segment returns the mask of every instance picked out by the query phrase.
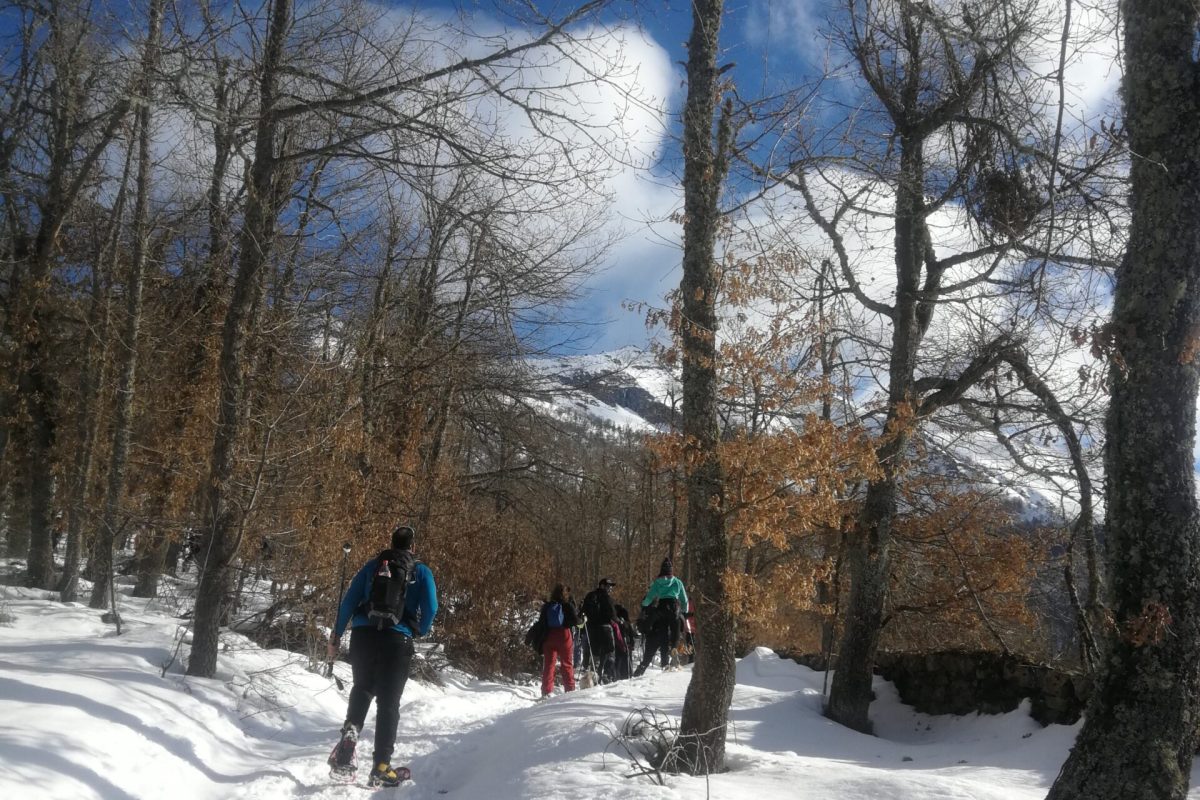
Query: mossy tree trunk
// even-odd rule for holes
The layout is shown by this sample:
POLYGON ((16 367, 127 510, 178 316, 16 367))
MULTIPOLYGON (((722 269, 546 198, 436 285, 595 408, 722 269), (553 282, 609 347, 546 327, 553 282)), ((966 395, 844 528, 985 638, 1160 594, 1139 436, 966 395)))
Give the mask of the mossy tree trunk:
POLYGON ((1200 596, 1200 528, 1194 483, 1194 451, 1198 355, 1200 351, 1200 101, 1200 73, 1194 56, 1200 9, 1192 0, 1142 0, 1123 4, 1125 60, 1124 103, 1131 164, 1131 229, 1126 254, 1118 271, 1110 330, 1112 351, 1111 402, 1106 423, 1106 554, 1114 625, 1103 671, 1075 746, 1050 793, 1049 800, 1165 800, 1186 797, 1197 738, 1197 691, 1200 686, 1197 607, 1200 596))
POLYGON ((716 299, 718 280, 715 247, 720 218, 719 199, 726 175, 730 128, 728 105, 715 124, 721 79, 716 61, 723 10, 723 0, 697 0, 693 5, 693 24, 688 46, 688 90, 684 113, 684 212, 683 277, 680 286, 682 353, 682 432, 690 450, 686 484, 687 499, 686 539, 691 560, 692 601, 697 619, 696 658, 680 721, 684 768, 695 775, 723 771, 729 707, 735 683, 735 646, 736 624, 723 581, 730 557, 723 511, 724 480, 718 456, 716 299))

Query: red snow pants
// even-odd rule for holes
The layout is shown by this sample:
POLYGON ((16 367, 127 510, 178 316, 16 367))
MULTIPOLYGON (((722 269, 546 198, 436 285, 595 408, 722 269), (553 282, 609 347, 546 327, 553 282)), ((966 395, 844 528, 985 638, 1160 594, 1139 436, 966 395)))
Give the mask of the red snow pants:
POLYGON ((565 690, 569 692, 575 690, 575 684, 573 660, 573 646, 572 633, 568 627, 550 629, 543 644, 542 694, 547 695, 551 693, 554 685, 556 669, 556 661, 562 661, 563 681, 565 690))

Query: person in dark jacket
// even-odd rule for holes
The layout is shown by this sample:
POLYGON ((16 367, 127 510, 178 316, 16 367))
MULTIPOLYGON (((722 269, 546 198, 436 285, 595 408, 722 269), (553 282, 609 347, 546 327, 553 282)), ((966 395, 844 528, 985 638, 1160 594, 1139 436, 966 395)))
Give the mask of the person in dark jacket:
POLYGON ((337 656, 341 637, 348 625, 352 630, 349 651, 353 680, 345 722, 341 730, 341 738, 329 759, 332 773, 352 779, 355 771, 354 751, 372 700, 376 703, 376 726, 369 784, 375 786, 395 786, 408 776, 406 768, 394 769, 390 765, 399 721, 399 702, 408 677, 414 652, 413 638, 429 634, 438 606, 436 588, 432 573, 426 565, 413 559, 412 550, 415 533, 412 527, 401 525, 391 533, 390 548, 363 565, 352 581, 341 603, 329 647, 330 662, 337 656), (389 625, 369 619, 368 611, 373 585, 379 575, 386 575, 384 563, 412 563, 404 593, 404 611, 400 621, 389 625))
POLYGON ((562 662, 563 684, 566 692, 575 691, 573 629, 578 623, 578 615, 571 599, 570 588, 558 582, 553 588, 550 598, 541 608, 540 621, 545 622, 547 633, 542 645, 543 663, 541 691, 542 697, 549 696, 553 690, 557 663, 562 662))
POLYGON ((622 604, 615 604, 615 609, 617 620, 614 625, 617 636, 617 643, 615 659, 615 678, 620 679, 627 679, 631 677, 633 668, 632 663, 636 632, 630 620, 628 611, 622 604))
POLYGON ((598 668, 600 683, 609 683, 614 679, 615 647, 615 637, 612 624, 616 619, 615 607, 611 595, 612 590, 616 585, 612 578, 601 578, 597 587, 585 596, 582 606, 582 610, 586 617, 586 625, 590 652, 598 668))

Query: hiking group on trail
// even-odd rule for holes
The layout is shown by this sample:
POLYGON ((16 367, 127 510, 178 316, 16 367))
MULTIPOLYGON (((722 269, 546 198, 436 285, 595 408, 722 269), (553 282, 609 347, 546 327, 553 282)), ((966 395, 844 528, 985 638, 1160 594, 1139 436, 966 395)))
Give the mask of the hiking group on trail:
MULTIPOLYGON (((356 748, 372 699, 376 705, 376 724, 368 786, 395 786, 412 777, 408 768, 391 766, 399 719, 399 704, 414 657, 414 637, 428 635, 438 608, 436 585, 431 570, 413 555, 414 530, 403 524, 393 530, 389 547, 361 566, 340 601, 327 653, 330 665, 338 656, 344 631, 351 628, 349 651, 353 682, 344 724, 328 760, 331 777, 351 783, 357 773, 356 748)), ((556 582, 525 639, 542 657, 541 698, 551 696, 560 664, 564 691, 641 676, 658 651, 663 670, 679 665, 677 649, 685 632, 691 638, 691 616, 684 584, 673 574, 672 561, 666 558, 642 601, 635 629, 627 610, 613 600, 614 579, 603 577, 577 608, 569 586, 556 582), (634 644, 639 633, 645 637, 644 655, 637 669, 633 670, 634 644)))
POLYGON ((541 694, 544 698, 552 693, 558 665, 562 666, 564 691, 574 691, 579 680, 576 669, 583 669, 585 688, 594 681, 602 684, 643 675, 657 651, 663 670, 679 665, 678 650, 684 632, 691 636, 688 598, 682 581, 674 576, 670 558, 663 561, 659 572, 642 601, 636 628, 631 622, 627 610, 611 598, 616 582, 606 576, 587 594, 578 610, 574 606, 569 587, 559 583, 554 586, 550 598, 542 605, 538 619, 527 635, 527 643, 543 655, 541 694), (635 640, 640 633, 645 639, 643 659, 635 670, 632 665, 635 640))

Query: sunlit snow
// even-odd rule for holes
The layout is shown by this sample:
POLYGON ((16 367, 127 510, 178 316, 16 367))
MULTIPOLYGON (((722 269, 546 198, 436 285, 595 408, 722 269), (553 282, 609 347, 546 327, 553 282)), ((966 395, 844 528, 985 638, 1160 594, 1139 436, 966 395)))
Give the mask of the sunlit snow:
MULTIPOLYGON (((3 609, 11 620, 0 629, 0 797, 40 799, 343 798, 365 797, 517 799, 524 798, 720 798, 735 800, 798 797, 844 800, 1022 799, 1043 797, 1073 739, 1075 728, 1038 726, 1023 708, 1002 716, 928 717, 901 705, 891 685, 880 681, 873 711, 878 737, 857 734, 820 716, 823 675, 759 649, 739 662, 728 749, 730 771, 710 778, 667 776, 663 787, 646 777, 629 777, 633 761, 614 737, 631 711, 652 707, 677 722, 691 672, 662 673, 538 701, 533 678, 511 684, 483 681, 443 669, 444 687, 412 681, 404 695, 396 761, 411 765, 415 781, 393 790, 370 790, 330 782, 325 761, 345 709, 346 697, 331 680, 308 670, 305 658, 279 650, 261 650, 239 635, 226 634, 217 679, 186 678, 177 662, 162 676, 185 622, 174 615, 174 604, 122 598, 127 630, 119 638, 96 610, 58 603, 46 592, 4 586, 3 609)), ((349 680, 345 663, 337 671, 349 680)))

